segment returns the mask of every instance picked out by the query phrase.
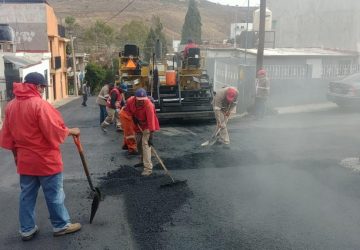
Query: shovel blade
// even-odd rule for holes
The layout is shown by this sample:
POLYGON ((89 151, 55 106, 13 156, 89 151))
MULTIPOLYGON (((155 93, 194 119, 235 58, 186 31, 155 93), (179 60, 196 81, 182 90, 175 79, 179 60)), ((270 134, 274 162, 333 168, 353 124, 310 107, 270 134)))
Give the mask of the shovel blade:
POLYGON ((101 194, 99 188, 95 187, 95 189, 93 195, 94 195, 93 200, 91 207, 90 224, 91 224, 93 220, 98 209, 101 198, 101 194))
POLYGON ((203 143, 202 142, 201 146, 208 146, 210 142, 208 141, 207 141, 203 143))

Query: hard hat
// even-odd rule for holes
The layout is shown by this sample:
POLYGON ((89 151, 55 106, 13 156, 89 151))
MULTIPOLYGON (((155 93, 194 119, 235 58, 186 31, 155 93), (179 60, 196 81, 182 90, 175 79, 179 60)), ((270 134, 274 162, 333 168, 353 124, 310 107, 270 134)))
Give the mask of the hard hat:
POLYGON ((147 98, 147 93, 145 89, 141 88, 140 88, 136 90, 135 93, 136 100, 146 100, 147 98))
POLYGON ((24 83, 35 84, 33 85, 49 86, 46 80, 43 75, 37 72, 32 72, 28 74, 27 74, 24 79, 24 83))
POLYGON ((235 88, 231 87, 229 87, 226 92, 226 98, 228 102, 234 102, 236 100, 238 93, 238 92, 235 88))
POLYGON ((266 75, 266 71, 264 69, 260 69, 257 73, 258 76, 265 76, 266 75))

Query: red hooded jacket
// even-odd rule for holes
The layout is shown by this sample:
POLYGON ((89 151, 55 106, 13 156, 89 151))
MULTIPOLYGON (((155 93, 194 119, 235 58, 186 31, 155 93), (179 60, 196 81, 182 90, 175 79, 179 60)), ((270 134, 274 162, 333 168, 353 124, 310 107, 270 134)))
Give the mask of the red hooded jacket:
POLYGON ((37 90, 35 85, 26 83, 13 83, 15 99, 9 102, 5 111, 5 118, 3 126, 0 132, 0 147, 11 150, 15 150, 17 154, 17 172, 22 175, 45 176, 56 174, 63 171, 63 164, 59 145, 64 142, 69 133, 69 129, 65 125, 60 113, 46 101, 42 99, 40 94, 37 90))
MULTIPOLYGON (((142 130, 149 129, 150 131, 151 132, 159 130, 160 128, 158 119, 156 115, 156 111, 153 103, 152 103, 149 98, 144 101, 144 105, 140 107, 136 107, 136 98, 137 97, 133 96, 129 98, 128 98, 126 102, 126 105, 124 109, 126 111, 136 118, 140 121, 140 126, 142 130)), ((140 132, 139 128, 135 125, 135 130, 136 132, 140 132)))

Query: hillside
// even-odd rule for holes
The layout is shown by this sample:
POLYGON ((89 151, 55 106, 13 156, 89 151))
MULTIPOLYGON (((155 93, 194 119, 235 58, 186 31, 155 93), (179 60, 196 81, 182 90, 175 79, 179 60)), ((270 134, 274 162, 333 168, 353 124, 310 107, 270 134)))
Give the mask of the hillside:
MULTIPOLYGON (((160 16, 166 34, 169 39, 179 39, 181 35, 181 30, 187 10, 187 1, 183 0, 136 0, 125 10, 121 14, 115 15, 131 1, 129 0, 101 0, 97 1, 89 0, 48 0, 49 4, 54 7, 57 16, 62 20, 67 16, 74 16, 81 25, 85 26, 95 22, 98 19, 106 21, 116 28, 120 29, 123 24, 135 19, 147 22, 151 19, 152 15, 156 15, 160 16)), ((230 33, 230 23, 242 20, 246 20, 246 14, 247 8, 219 5, 203 0, 199 2, 198 6, 202 19, 202 33, 203 40, 215 40, 220 41, 227 38, 230 33)), ((249 18, 253 16, 250 13, 249 18)))

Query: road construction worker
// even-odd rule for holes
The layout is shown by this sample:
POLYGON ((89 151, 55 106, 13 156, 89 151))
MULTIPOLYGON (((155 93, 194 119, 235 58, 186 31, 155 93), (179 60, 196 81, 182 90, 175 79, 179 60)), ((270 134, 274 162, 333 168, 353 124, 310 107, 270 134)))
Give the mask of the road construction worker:
POLYGON ((256 85, 255 107, 255 115, 257 119, 260 119, 264 117, 266 109, 266 102, 269 95, 270 89, 270 84, 269 80, 266 76, 266 71, 263 69, 261 69, 257 72, 256 85))
POLYGON ((109 84, 105 84, 101 89, 97 98, 96 102, 99 106, 100 112, 100 126, 107 116, 106 105, 107 107, 107 100, 109 97, 109 95, 110 89, 111 91, 114 86, 114 84, 112 83, 107 83, 109 84))
POLYGON ((119 131, 123 131, 123 130, 120 118, 120 111, 121 109, 125 104, 126 103, 125 94, 127 91, 127 85, 125 83, 121 83, 119 87, 119 90, 121 94, 122 98, 122 100, 120 108, 117 108, 115 113, 116 125, 116 130, 119 131))
MULTIPOLYGON (((119 115, 123 130, 123 144, 122 148, 123 150, 127 150, 129 155, 138 155, 137 145, 136 142, 135 125, 133 121, 132 115, 128 109, 129 108, 125 105, 121 110, 119 115)), ((131 97, 127 100, 129 101, 130 100, 136 97, 131 97)))
POLYGON ((10 150, 12 150, 18 174, 20 175, 20 186, 21 190, 19 204, 20 235, 23 241, 32 240, 39 230, 35 220, 35 208, 38 191, 41 185, 44 194, 50 216, 49 216, 53 229, 53 236, 60 236, 78 231, 82 226, 78 223, 71 223, 69 215, 64 203, 65 196, 63 188, 63 164, 60 150, 60 146, 66 139, 68 135, 77 136, 81 133, 79 128, 69 128, 65 125, 60 113, 42 97, 48 84, 43 75, 37 72, 33 72, 26 75, 24 79, 24 83, 13 83, 13 90, 15 98, 7 104, 5 118, 3 126, 0 132, 0 147, 10 150))
POLYGON ((189 54, 189 49, 192 48, 198 48, 198 47, 195 42, 191 39, 188 39, 187 43, 184 49, 184 58, 186 58, 189 54))
MULTIPOLYGON (((114 122, 115 116, 116 111, 119 110, 125 104, 122 87, 125 87, 121 85, 118 87, 114 87, 110 92, 107 102, 106 110, 108 114, 107 116, 101 125, 102 131, 107 132, 106 128, 111 124, 114 122)), ((117 129, 121 128, 121 124, 119 119, 116 119, 116 125, 117 129)))
POLYGON ((216 91, 213 101, 213 107, 217 124, 217 128, 220 129, 217 142, 221 144, 229 144, 230 140, 227 128, 227 122, 231 113, 235 110, 237 103, 238 92, 236 88, 232 87, 226 87, 216 91))
POLYGON ((144 168, 142 175, 147 176, 151 175, 153 166, 152 164, 151 157, 152 135, 154 131, 158 131, 160 129, 158 119, 156 115, 155 106, 148 97, 145 89, 140 88, 135 91, 135 96, 131 97, 127 100, 126 107, 127 111, 132 115, 135 126, 136 138, 136 142, 138 151, 141 155, 142 161, 144 168))

